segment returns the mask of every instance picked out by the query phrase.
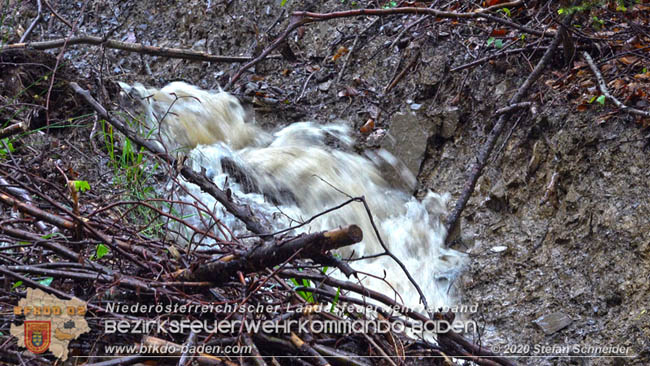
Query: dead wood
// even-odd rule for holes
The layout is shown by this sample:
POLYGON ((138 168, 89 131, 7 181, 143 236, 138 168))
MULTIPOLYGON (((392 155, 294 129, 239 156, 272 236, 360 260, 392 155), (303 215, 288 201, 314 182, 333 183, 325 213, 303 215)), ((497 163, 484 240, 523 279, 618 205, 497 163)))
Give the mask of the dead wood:
MULTIPOLYGON (((488 136, 479 153, 476 161, 471 168, 470 175, 463 188, 461 195, 457 201, 453 211, 448 217, 447 224, 448 233, 445 241, 446 245, 450 245, 452 237, 449 233, 455 232, 458 228, 460 216, 473 192, 478 179, 487 163, 493 149, 505 126, 509 120, 509 114, 501 114, 499 118, 488 136)), ((534 69, 507 104, 510 106, 518 104, 523 99, 534 82, 541 76, 542 72, 549 63, 562 38, 561 32, 556 32, 554 39, 534 69)), ((571 15, 566 17, 562 23, 564 27, 569 26, 573 16, 571 15)))
POLYGON ((244 72, 266 58, 269 53, 283 44, 288 36, 295 30, 310 23, 325 21, 340 18, 362 16, 384 16, 400 14, 413 14, 434 16, 438 18, 461 19, 474 19, 483 18, 541 37, 546 37, 553 36, 556 32, 548 30, 542 31, 518 24, 503 18, 497 17, 489 13, 505 7, 513 8, 522 5, 522 1, 511 2, 499 4, 473 12, 465 12, 443 11, 431 8, 415 7, 404 7, 385 9, 359 9, 326 13, 318 13, 303 11, 296 11, 292 13, 291 21, 283 33, 278 37, 256 57, 245 64, 232 76, 229 82, 226 86, 227 89, 231 88, 244 72))
POLYGON ((311 358, 314 363, 318 366, 330 366, 330 364, 315 350, 307 343, 302 340, 302 339, 292 332, 290 338, 292 343, 298 350, 298 352, 302 354, 311 358))
MULTIPOLYGON (((283 270, 277 274, 284 278, 291 278, 306 279, 327 284, 331 286, 350 291, 368 297, 388 306, 394 312, 398 312, 406 316, 411 319, 424 323, 433 319, 442 319, 447 315, 438 312, 429 317, 401 304, 397 303, 391 296, 366 288, 364 286, 348 281, 344 281, 320 274, 289 270, 283 270)), ((493 365, 497 364, 509 366, 513 366, 517 364, 505 358, 498 356, 487 348, 483 346, 477 345, 455 332, 451 331, 444 333, 438 333, 438 337, 445 338, 454 346, 451 348, 442 347, 441 350, 457 356, 461 350, 460 354, 480 365, 493 365), (489 358, 478 358, 474 356, 480 356, 489 358)), ((387 317, 395 315, 384 309, 378 308, 377 311, 387 317)), ((359 302, 365 303, 364 299, 359 302)))
POLYGON ((251 60, 251 57, 241 56, 224 56, 209 54, 209 53, 178 48, 151 46, 135 43, 124 42, 111 39, 105 39, 101 37, 89 36, 85 35, 71 38, 66 43, 66 39, 58 39, 46 41, 23 43, 16 43, 5 46, 3 50, 15 50, 20 49, 43 50, 83 44, 92 45, 101 45, 106 48, 115 49, 124 51, 164 57, 184 59, 195 61, 231 63, 243 63, 251 60))
POLYGON ((621 102, 610 93, 607 87, 607 84, 604 79, 598 68, 587 51, 583 52, 583 56, 589 65, 591 69, 597 80, 598 84, 600 90, 603 95, 614 103, 617 107, 626 112, 627 112, 645 117, 650 117, 650 111, 645 111, 638 109, 630 107, 621 102))
POLYGON ((318 233, 306 234, 287 240, 277 240, 271 243, 260 244, 245 254, 237 258, 230 257, 226 260, 201 265, 192 271, 186 270, 176 274, 176 279, 188 281, 210 281, 217 283, 227 280, 239 272, 246 274, 260 271, 266 268, 271 268, 284 262, 291 258, 309 258, 322 255, 328 251, 351 245, 360 242, 363 236, 361 229, 354 224, 346 227, 318 233))
POLYGON ((26 132, 28 129, 27 125, 23 122, 19 122, 21 123, 16 123, 9 126, 0 130, 0 138, 3 138, 11 136, 19 133, 26 132))
MULTIPOLYGON (((152 336, 144 336, 141 343, 147 349, 161 349, 164 347, 172 351, 168 353, 180 356, 181 354, 182 345, 171 342, 152 336)), ((192 358, 197 361, 200 366, 237 366, 239 365, 223 358, 205 354, 198 354, 197 357, 192 358)), ((154 354, 157 352, 152 352, 150 353, 154 354)))

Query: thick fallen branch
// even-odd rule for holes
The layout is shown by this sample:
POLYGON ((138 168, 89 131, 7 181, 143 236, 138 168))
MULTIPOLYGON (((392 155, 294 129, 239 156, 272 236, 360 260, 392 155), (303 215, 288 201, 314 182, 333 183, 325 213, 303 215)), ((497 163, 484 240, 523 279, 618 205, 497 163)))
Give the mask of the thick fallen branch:
MULTIPOLYGON (((475 163, 473 164, 470 175, 463 188, 461 195, 457 201, 453 211, 449 216, 447 223, 447 237, 445 241, 446 245, 450 245, 450 240, 454 237, 448 234, 456 231, 460 216, 473 192, 478 179, 481 175, 484 168, 497 141, 504 129, 509 118, 508 114, 501 114, 482 147, 475 163)), ((519 88, 514 96, 508 101, 508 106, 517 105, 524 97, 532 85, 540 76, 558 47, 562 38, 562 32, 557 32, 551 44, 546 51, 529 76, 519 88)), ((562 24, 565 27, 569 25, 573 16, 571 15, 565 18, 562 24)))
POLYGON ((525 108, 529 108, 532 106, 532 102, 521 102, 519 103, 512 104, 510 105, 499 109, 495 112, 493 117, 499 116, 503 114, 509 113, 515 110, 516 109, 525 108))
POLYGON ((71 230, 76 228, 75 223, 59 216, 50 213, 40 209, 32 205, 24 203, 0 191, 0 201, 8 206, 17 208, 20 211, 62 228, 71 230))
POLYGON ((589 65, 596 78, 598 82, 599 88, 601 92, 604 96, 612 101, 617 107, 626 112, 646 117, 650 117, 650 111, 645 111, 630 107, 621 102, 610 93, 607 87, 607 84, 604 79, 602 75, 595 64, 591 56, 586 52, 587 51, 583 52, 583 56, 589 65))
POLYGON ((142 290, 147 289, 151 286, 147 283, 138 279, 120 274, 113 274, 107 275, 95 273, 72 272, 68 270, 63 271, 37 267, 35 266, 24 265, 22 266, 8 266, 7 269, 11 271, 28 273, 33 274, 52 277, 70 279, 82 281, 96 281, 118 285, 135 290, 142 290))
MULTIPOLYGON (((248 230, 263 237, 266 235, 266 231, 257 218, 250 214, 249 208, 234 201, 234 197, 228 195, 220 189, 202 172, 201 173, 193 171, 190 167, 183 165, 180 170, 181 175, 190 182, 195 184, 212 196, 226 208, 226 209, 245 224, 248 230)), ((137 145, 145 148, 152 152, 172 166, 176 166, 176 160, 172 156, 168 154, 157 144, 152 141, 144 139, 129 129, 125 123, 118 119, 112 118, 103 106, 102 106, 92 97, 88 91, 82 88, 76 83, 73 82, 69 85, 79 94, 93 107, 100 117, 108 122, 115 128, 126 136, 137 145)))
MULTIPOLYGON (((186 49, 165 47, 150 46, 137 43, 132 43, 92 36, 81 36, 72 38, 67 41, 67 46, 83 44, 94 45, 102 45, 107 48, 158 56, 208 62, 243 63, 251 60, 251 57, 239 56, 223 56, 215 55, 204 52, 194 51, 186 49)), ((64 38, 46 41, 10 44, 4 47, 3 50, 22 49, 44 50, 63 47, 66 43, 64 38)), ((280 56, 274 56, 279 58, 280 56)))
POLYGON ((320 366, 330 366, 330 364, 315 350, 307 343, 305 342, 292 331, 290 338, 293 345, 297 348, 299 353, 310 358, 315 365, 320 366))
POLYGON ((34 241, 34 243, 52 251, 63 258, 78 262, 82 259, 79 254, 71 250, 64 246, 60 245, 53 241, 44 239, 37 234, 3 225, 0 225, 0 233, 10 236, 17 239, 34 241))
POLYGON ((209 281, 216 282, 227 281, 238 272, 245 274, 261 271, 266 268, 271 268, 286 261, 296 254, 295 258, 308 258, 321 256, 325 252, 358 243, 362 240, 363 234, 360 228, 354 224, 346 227, 323 232, 303 235, 288 240, 275 242, 259 245, 235 260, 230 257, 228 261, 219 261, 201 265, 192 271, 188 270, 183 271, 176 275, 176 279, 188 281, 209 281))

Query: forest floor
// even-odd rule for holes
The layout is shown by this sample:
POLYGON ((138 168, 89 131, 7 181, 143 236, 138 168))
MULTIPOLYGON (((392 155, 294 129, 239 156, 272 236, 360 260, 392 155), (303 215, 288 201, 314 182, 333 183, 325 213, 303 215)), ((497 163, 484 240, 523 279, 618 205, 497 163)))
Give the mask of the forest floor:
MULTIPOLYGON (((462 304, 479 306, 478 312, 472 315, 483 329, 469 338, 491 346, 498 354, 516 354, 515 361, 523 365, 650 365, 650 151, 649 120, 622 111, 609 101, 599 104, 595 78, 579 51, 568 65, 559 51, 525 98, 535 104, 534 111, 522 109, 512 115, 462 215, 460 236, 453 247, 469 254, 471 261, 458 283, 462 304), (629 358, 604 357, 586 358, 574 347, 626 347, 629 358), (542 316, 563 324, 559 329, 543 329, 542 316), (553 346, 572 349, 548 351, 553 346)), ((244 101, 256 123, 268 129, 306 119, 322 123, 343 120, 355 129, 358 151, 386 146, 385 132, 396 134, 392 151, 407 163, 419 180, 413 194, 420 197, 428 190, 451 193, 450 207, 460 195, 479 150, 496 121, 493 112, 505 106, 543 54, 534 49, 495 58, 460 70, 454 69, 499 51, 501 47, 523 48, 535 43, 521 37, 520 31, 480 20, 464 21, 400 14, 377 17, 348 17, 313 23, 291 34, 287 43, 296 59, 273 58, 262 61, 236 81, 229 91, 244 101)), ((287 27, 291 11, 326 12, 352 10, 363 2, 337 1, 289 1, 282 7, 277 0, 247 1, 160 1, 90 2, 82 13, 80 1, 57 5, 59 14, 72 22, 81 18, 77 33, 157 46, 184 48, 220 55, 243 56, 257 54, 287 27)), ((62 78, 79 82, 106 103, 117 100, 116 81, 138 82, 159 87, 178 79, 206 88, 225 86, 242 64, 200 62, 134 53, 88 45, 74 45, 66 48, 62 78)), ((129 191, 126 185, 117 191, 103 140, 92 131, 98 127, 85 106, 70 105, 65 96, 53 103, 52 119, 67 120, 66 110, 85 116, 75 121, 76 127, 12 142, 14 149, 29 149, 34 156, 27 167, 39 170, 47 181, 58 182, 57 167, 80 176, 94 188, 86 197, 99 206, 129 191)), ((650 111, 649 34, 647 11, 630 7, 624 16, 610 9, 602 32, 637 37, 645 54, 616 40, 613 52, 586 46, 603 71, 616 95, 632 107, 650 111)), ((25 29, 37 13, 34 3, 9 0, 2 36, 6 45, 18 42, 18 24, 25 29)), ((50 15, 33 30, 31 41, 66 38, 71 29, 50 15)), ((7 74, 1 76, 5 101, 21 91, 7 74)), ((9 116, 2 112, 3 121, 27 119, 27 109, 9 116)), ((577 15, 574 22, 589 25, 590 12, 577 15)), ((33 125, 46 117, 38 113, 30 116, 33 125)), ((520 10, 532 14, 539 10, 532 7, 520 10)))

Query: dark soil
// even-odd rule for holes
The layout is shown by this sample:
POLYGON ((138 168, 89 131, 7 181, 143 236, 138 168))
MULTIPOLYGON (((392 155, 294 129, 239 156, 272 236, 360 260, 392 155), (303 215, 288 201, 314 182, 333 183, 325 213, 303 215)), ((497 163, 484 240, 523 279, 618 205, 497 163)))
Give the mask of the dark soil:
MULTIPOLYGON (((517 362, 528 365, 650 365, 650 187, 650 164, 647 134, 632 116, 620 113, 602 121, 614 108, 593 106, 579 113, 564 89, 556 90, 544 82, 556 80, 566 70, 560 55, 530 93, 538 105, 534 115, 527 111, 515 114, 463 214, 461 239, 456 248, 468 252, 472 261, 459 284, 463 291, 462 304, 479 304, 479 313, 474 315, 484 328, 475 338, 506 353, 518 345, 529 345, 529 356, 544 356, 551 353, 534 353, 535 346, 626 346, 632 358, 579 358, 569 352, 563 357, 518 357, 517 362), (546 335, 534 320, 557 311, 572 319, 567 327, 546 335)), ((427 140, 425 158, 419 167, 417 195, 429 188, 458 197, 479 149, 495 120, 491 113, 504 106, 540 57, 511 56, 452 74, 449 69, 474 60, 467 51, 484 48, 485 39, 470 26, 428 19, 402 34, 405 25, 417 20, 418 16, 391 16, 382 18, 347 18, 313 24, 290 36, 289 45, 299 61, 265 60, 236 83, 233 93, 248 102, 258 124, 270 127, 307 119, 324 123, 342 118, 358 131, 372 117, 375 121, 374 131, 389 130, 394 114, 414 112, 424 123, 441 125, 427 140), (409 64, 417 51, 421 58, 389 92, 385 92, 395 76, 409 64), (342 47, 352 52, 336 58, 342 47)), ((224 55, 255 55, 286 27, 292 10, 330 11, 351 9, 347 1, 290 1, 282 8, 277 1, 164 1, 90 2, 78 32, 159 46, 189 48, 224 55)), ((78 72, 76 78, 104 85, 116 80, 161 86, 170 81, 182 79, 205 88, 215 88, 226 83, 240 65, 203 63, 147 56, 88 46, 75 46, 66 51, 65 61, 78 72)), ((106 163, 87 144, 90 128, 51 138, 74 145, 85 139, 81 154, 70 150, 64 158, 80 166, 106 163)), ((32 39, 62 38, 70 31, 58 21, 48 21, 35 31, 32 39)), ((15 3, 15 24, 28 25, 36 11, 30 2, 15 3)), ((57 10, 71 22, 79 16, 81 2, 64 2, 57 10)), ((377 147, 382 142, 359 132, 358 149, 377 147)), ((14 27, 5 28, 8 44, 17 41, 14 27)), ((85 174, 97 174, 96 181, 103 181, 102 169, 88 169, 85 174)))

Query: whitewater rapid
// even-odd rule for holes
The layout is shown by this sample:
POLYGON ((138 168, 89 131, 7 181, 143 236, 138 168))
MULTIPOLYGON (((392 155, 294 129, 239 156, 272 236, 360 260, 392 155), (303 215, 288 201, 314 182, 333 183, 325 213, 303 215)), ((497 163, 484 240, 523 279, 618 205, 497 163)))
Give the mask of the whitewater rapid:
MULTIPOLYGON (((194 170, 204 170, 217 186, 232 193, 241 202, 250 206, 256 216, 271 230, 278 231, 304 221, 353 197, 365 197, 381 236, 391 252, 402 261, 424 292, 431 308, 454 306, 457 300, 453 285, 467 259, 464 254, 444 247, 445 228, 442 221, 446 213, 447 194, 442 195, 429 191, 421 202, 408 193, 392 187, 382 176, 379 165, 391 164, 408 179, 413 179, 387 151, 369 152, 362 156, 352 152, 353 138, 349 127, 342 123, 321 125, 313 122, 293 123, 273 131, 265 131, 247 120, 245 111, 235 97, 221 91, 211 92, 180 82, 174 82, 159 90, 136 84, 132 86, 121 84, 123 90, 143 105, 147 127, 157 129, 153 135, 171 152, 183 152, 194 170)), ((383 252, 363 204, 354 202, 340 209, 319 217, 309 224, 298 228, 295 232, 315 232, 352 224, 360 225, 364 236, 362 243, 342 249, 338 252, 343 259, 370 256, 383 252)), ((364 284, 372 289, 393 297, 399 302, 417 309, 419 305, 419 296, 399 265, 387 255, 350 262, 353 268, 386 280, 365 277, 364 284)), ((179 191, 176 198, 188 202, 198 200, 213 211, 214 215, 228 227, 235 237, 249 234, 243 224, 228 212, 211 196, 204 193, 194 184, 182 182, 187 192, 179 191)), ((231 234, 217 229, 191 206, 183 206, 177 214, 201 229, 212 229, 215 235, 227 241, 232 241, 231 234)), ((186 232, 176 236, 177 240, 188 239, 193 235, 186 232)))

